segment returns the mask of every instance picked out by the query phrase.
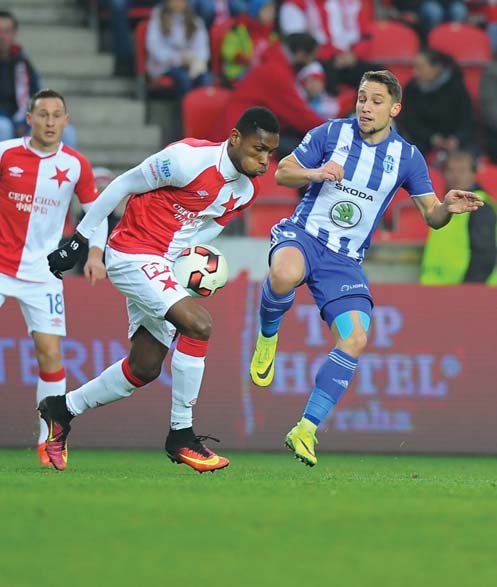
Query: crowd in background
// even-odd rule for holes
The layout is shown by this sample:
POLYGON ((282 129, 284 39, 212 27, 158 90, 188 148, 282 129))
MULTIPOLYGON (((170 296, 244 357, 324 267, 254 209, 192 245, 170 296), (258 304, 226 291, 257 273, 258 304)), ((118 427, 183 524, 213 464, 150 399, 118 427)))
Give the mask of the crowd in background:
POLYGON ((370 25, 375 20, 392 19, 412 28, 420 38, 420 51, 412 65, 412 78, 404 84, 405 96, 403 112, 398 121, 399 130, 422 151, 435 166, 443 161, 447 153, 463 147, 497 162, 497 140, 493 131, 497 128, 497 107, 493 99, 497 76, 497 65, 491 60, 483 73, 479 98, 470 97, 460 66, 453 58, 427 45, 430 31, 445 21, 471 23, 487 33, 494 51, 497 47, 497 1, 463 0, 274 0, 165 0, 97 0, 98 15, 108 29, 114 54, 116 75, 135 75, 136 44, 133 33, 138 20, 147 18, 148 24, 144 39, 146 55, 146 77, 152 86, 167 78, 167 96, 180 98, 193 88, 212 84, 230 88, 233 93, 224 123, 214 130, 211 138, 222 136, 233 115, 256 97, 274 109, 282 121, 285 138, 281 154, 288 152, 306 129, 328 118, 344 116, 353 111, 356 86, 365 70, 382 68, 384 64, 370 61, 370 25), (275 75, 278 83, 269 83, 275 75))
MULTIPOLYGON (((468 152, 479 161, 497 162, 497 58, 492 59, 483 67, 477 95, 470 95, 461 66, 453 57, 429 46, 430 31, 447 21, 473 24, 487 34, 495 57, 497 53, 497 0, 424 0, 204 0, 79 0, 80 4, 93 11, 114 55, 114 75, 136 76, 137 43, 142 42, 146 57, 145 76, 155 95, 161 97, 160 88, 164 88, 163 100, 180 100, 194 88, 213 85, 229 89, 230 93, 222 119, 213 124, 210 139, 217 140, 223 137, 242 111, 255 103, 269 107, 280 119, 282 127, 280 157, 290 153, 308 129, 330 118, 350 115, 354 109, 356 86, 366 70, 383 68, 386 64, 370 60, 371 24, 376 20, 395 20, 414 30, 419 39, 419 52, 413 59, 411 73, 404 82, 403 109, 395 124, 403 136, 418 147, 433 167, 443 169, 448 155, 461 151, 468 152), (135 34, 140 21, 146 23, 142 40, 135 34)), ((24 118, 29 96, 39 87, 38 74, 15 40, 17 23, 0 15, 0 141, 26 133, 24 118)), ((76 141, 75 129, 70 127, 64 141, 74 145, 76 141)))

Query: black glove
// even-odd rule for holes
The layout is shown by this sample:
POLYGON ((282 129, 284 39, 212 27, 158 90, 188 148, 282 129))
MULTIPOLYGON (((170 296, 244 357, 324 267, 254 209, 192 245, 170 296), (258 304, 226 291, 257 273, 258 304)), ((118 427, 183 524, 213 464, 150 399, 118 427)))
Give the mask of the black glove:
POLYGON ((50 271, 58 278, 62 280, 62 273, 74 267, 83 251, 85 242, 82 239, 78 234, 74 234, 68 242, 51 253, 47 257, 50 271))

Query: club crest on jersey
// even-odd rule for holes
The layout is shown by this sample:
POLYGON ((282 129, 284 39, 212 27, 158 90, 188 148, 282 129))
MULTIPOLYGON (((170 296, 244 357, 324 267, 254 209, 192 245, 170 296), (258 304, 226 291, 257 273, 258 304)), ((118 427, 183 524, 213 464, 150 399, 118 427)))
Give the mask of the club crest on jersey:
POLYGON ((360 221, 362 217, 362 212, 358 205, 353 202, 345 201, 339 201, 332 206, 329 213, 330 220, 337 226, 341 228, 351 228, 357 225, 360 221))
POLYGON ((17 166, 13 166, 8 169, 10 176, 15 177, 22 177, 22 175, 24 172, 25 171, 21 168, 17 166))
POLYGON ((386 173, 392 173, 394 169, 395 163, 395 162, 394 158, 390 155, 386 155, 383 161, 383 168, 386 173))

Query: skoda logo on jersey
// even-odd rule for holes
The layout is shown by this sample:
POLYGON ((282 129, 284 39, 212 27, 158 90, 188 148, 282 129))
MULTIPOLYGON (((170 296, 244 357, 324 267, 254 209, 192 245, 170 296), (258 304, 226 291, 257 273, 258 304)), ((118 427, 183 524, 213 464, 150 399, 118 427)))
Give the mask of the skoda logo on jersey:
POLYGON ((394 169, 395 162, 394 158, 390 155, 386 155, 386 156, 383 161, 383 167, 385 172, 388 173, 392 173, 394 169))
POLYGON ((351 228, 357 225, 360 221, 362 216, 362 212, 358 205, 353 202, 345 201, 339 201, 331 207, 329 214, 331 221, 336 225, 342 228, 351 228))

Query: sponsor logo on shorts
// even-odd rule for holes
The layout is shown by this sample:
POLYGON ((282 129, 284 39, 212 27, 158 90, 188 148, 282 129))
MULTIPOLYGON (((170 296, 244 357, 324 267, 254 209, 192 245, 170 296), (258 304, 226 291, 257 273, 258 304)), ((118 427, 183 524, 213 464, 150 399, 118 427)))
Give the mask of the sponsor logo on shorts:
POLYGON ((366 285, 362 283, 358 283, 354 284, 345 284, 341 286, 340 291, 343 293, 345 293, 359 289, 364 289, 367 291, 369 291, 366 285))

